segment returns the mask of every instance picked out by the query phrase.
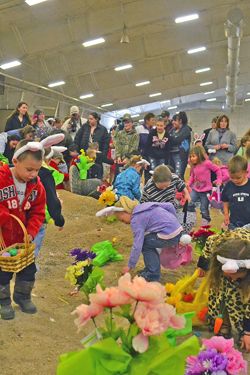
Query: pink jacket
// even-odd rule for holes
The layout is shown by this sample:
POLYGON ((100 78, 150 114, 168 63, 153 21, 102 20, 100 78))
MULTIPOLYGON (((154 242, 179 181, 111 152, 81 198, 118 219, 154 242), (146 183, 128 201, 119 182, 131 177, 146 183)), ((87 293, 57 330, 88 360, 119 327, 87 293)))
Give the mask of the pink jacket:
POLYGON ((220 184, 222 183, 222 174, 220 168, 209 160, 206 160, 201 163, 194 166, 191 169, 189 184, 190 187, 194 190, 198 192, 207 192, 211 190, 212 188, 211 175, 211 171, 215 172, 217 177, 217 183, 220 184))

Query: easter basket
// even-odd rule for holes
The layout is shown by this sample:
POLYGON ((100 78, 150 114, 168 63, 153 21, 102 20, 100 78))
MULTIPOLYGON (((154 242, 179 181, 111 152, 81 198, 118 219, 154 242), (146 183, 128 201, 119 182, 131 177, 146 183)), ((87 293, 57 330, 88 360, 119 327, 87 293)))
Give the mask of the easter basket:
POLYGON ((17 273, 21 271, 29 265, 33 263, 35 256, 34 257, 35 244, 30 243, 27 231, 24 225, 20 219, 14 215, 9 215, 12 217, 18 222, 23 231, 24 235, 24 243, 15 243, 8 247, 6 247, 2 234, 2 231, 0 227, 0 267, 1 271, 8 272, 13 272, 17 273), (3 256, 2 254, 6 253, 12 249, 17 249, 17 255, 13 256, 3 256))

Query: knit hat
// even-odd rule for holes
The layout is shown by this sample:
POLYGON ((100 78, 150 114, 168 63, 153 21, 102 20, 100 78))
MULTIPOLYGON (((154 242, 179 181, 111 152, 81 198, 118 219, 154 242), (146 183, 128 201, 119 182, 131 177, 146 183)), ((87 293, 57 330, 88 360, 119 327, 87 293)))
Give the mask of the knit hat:
POLYGON ((116 203, 116 207, 120 207, 124 209, 124 211, 128 213, 132 213, 134 209, 139 203, 137 200, 132 200, 126 196, 121 196, 118 202, 116 203))
POLYGON ((70 109, 70 115, 75 114, 79 114, 80 112, 79 107, 77 106, 72 106, 70 109))

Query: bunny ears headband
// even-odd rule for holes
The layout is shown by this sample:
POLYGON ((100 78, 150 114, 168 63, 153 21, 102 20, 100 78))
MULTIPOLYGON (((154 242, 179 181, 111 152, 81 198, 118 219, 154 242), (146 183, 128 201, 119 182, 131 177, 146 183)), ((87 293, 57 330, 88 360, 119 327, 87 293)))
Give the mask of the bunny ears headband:
POLYGON ((57 134, 49 136, 40 142, 29 142, 25 145, 20 148, 16 151, 15 152, 13 156, 13 159, 17 159, 20 155, 27 151, 35 152, 38 151, 42 151, 42 152, 44 156, 44 149, 50 147, 63 141, 65 137, 65 135, 63 134, 57 134))
POLYGON ((235 273, 241 268, 250 269, 250 259, 242 260, 238 260, 221 257, 222 256, 217 255, 217 259, 222 265, 222 270, 229 273, 235 273))
POLYGON ((201 135, 200 135, 197 133, 195 133, 194 136, 194 145, 196 145, 196 143, 201 142, 202 142, 205 137, 205 133, 204 133, 201 135))
POLYGON ((62 146, 52 146, 51 149, 50 153, 46 156, 45 155, 45 159, 47 159, 47 160, 52 158, 55 152, 62 153, 67 150, 67 148, 62 146))

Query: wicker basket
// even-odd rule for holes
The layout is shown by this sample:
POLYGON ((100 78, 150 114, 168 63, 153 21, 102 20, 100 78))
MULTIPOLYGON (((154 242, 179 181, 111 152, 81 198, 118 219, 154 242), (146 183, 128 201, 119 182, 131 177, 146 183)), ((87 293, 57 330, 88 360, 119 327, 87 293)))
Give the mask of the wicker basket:
POLYGON ((24 243, 17 243, 10 246, 6 248, 2 234, 1 227, 0 230, 0 267, 1 271, 8 272, 13 272, 17 273, 21 271, 29 265, 33 263, 35 258, 34 253, 35 248, 35 244, 29 242, 29 239, 27 231, 23 223, 19 218, 14 215, 9 215, 12 217, 18 222, 22 229, 24 234, 24 243), (6 252, 12 248, 20 249, 24 250, 16 255, 17 256, 9 257, 1 256, 2 253, 6 252))

